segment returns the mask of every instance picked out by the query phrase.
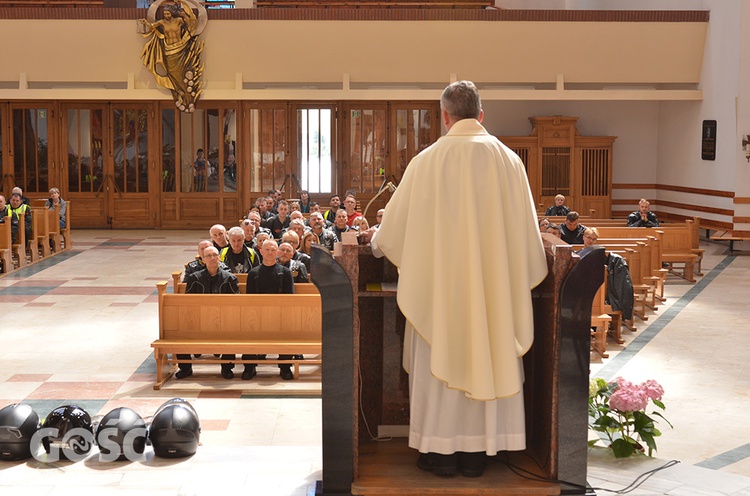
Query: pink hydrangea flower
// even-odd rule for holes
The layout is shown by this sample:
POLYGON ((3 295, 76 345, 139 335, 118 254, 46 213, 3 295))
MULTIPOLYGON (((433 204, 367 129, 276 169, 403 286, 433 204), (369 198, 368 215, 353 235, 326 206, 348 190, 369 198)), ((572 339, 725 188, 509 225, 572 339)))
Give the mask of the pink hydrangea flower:
POLYGON ((644 390, 647 396, 652 400, 661 401, 664 391, 663 387, 657 382, 653 380, 648 380, 640 385, 644 390))
POLYGON ((609 403, 611 408, 623 412, 629 412, 643 410, 647 407, 648 400, 649 398, 644 390, 631 384, 630 387, 620 387, 611 395, 609 403))

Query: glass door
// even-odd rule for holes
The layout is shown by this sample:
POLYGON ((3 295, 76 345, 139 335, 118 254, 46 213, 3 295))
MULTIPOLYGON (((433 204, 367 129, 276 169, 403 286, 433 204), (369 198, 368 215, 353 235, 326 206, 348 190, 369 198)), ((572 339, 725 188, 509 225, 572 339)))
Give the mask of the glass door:
POLYGON ((303 190, 307 191, 312 195, 321 194, 321 198, 327 198, 335 190, 336 178, 335 161, 336 137, 335 106, 315 106, 306 107, 296 106, 294 123, 296 142, 295 155, 296 171, 291 174, 290 182, 293 187, 290 191, 291 197, 299 198, 298 191, 303 190))
POLYGON ((149 193, 155 189, 150 183, 153 179, 154 160, 148 147, 152 139, 151 104, 100 104, 66 104, 62 106, 62 132, 64 145, 67 151, 62 170, 67 179, 67 187, 62 196, 73 201, 71 211, 72 222, 76 227, 151 228, 155 225, 155 205, 159 203, 149 193))
POLYGON ((191 228, 222 223, 229 227, 235 225, 243 214, 241 194, 247 179, 243 173, 246 162, 246 156, 239 138, 240 132, 236 106, 207 102, 190 114, 181 112, 166 104, 160 110, 161 127, 160 132, 160 144, 153 147, 159 150, 160 158, 158 190, 162 192, 160 213, 162 227, 172 228, 177 227, 191 228))
POLYGON ((12 170, 5 166, 2 182, 4 195, 8 196, 13 186, 20 186, 27 197, 47 197, 49 189, 56 186, 59 179, 57 167, 59 163, 50 159, 54 154, 55 142, 50 133, 50 127, 54 110, 52 104, 36 103, 32 104, 12 104, 10 108, 11 118, 11 131, 9 155, 12 161, 12 170))

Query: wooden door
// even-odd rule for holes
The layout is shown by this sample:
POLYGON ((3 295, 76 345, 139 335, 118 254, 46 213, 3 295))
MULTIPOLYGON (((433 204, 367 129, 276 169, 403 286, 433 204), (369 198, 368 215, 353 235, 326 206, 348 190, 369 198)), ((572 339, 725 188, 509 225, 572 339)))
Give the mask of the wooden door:
POLYGON ((53 132, 55 107, 53 103, 35 102, 26 104, 13 103, 9 107, 9 127, 10 135, 7 140, 8 149, 5 156, 10 158, 10 163, 3 165, 3 176, 2 180, 3 192, 8 197, 14 186, 20 186, 27 197, 46 198, 50 188, 58 186, 60 162, 55 160, 57 141, 53 132))
POLYGON ((154 115, 153 104, 148 103, 86 104, 71 103, 62 105, 62 140, 67 150, 67 156, 61 169, 62 173, 67 179, 67 191, 62 195, 74 202, 71 211, 71 222, 75 227, 118 228, 154 228, 159 189, 154 184, 155 159, 152 155, 150 144, 153 140, 154 115))
POLYGON ((239 138, 241 131, 236 104, 232 102, 204 102, 191 114, 180 112, 165 101, 160 110, 160 128, 158 143, 155 148, 160 150, 157 167, 161 184, 158 188, 161 192, 160 225, 166 228, 206 228, 220 222, 228 227, 235 226, 245 210, 241 193, 249 182, 246 173, 248 158, 246 149, 239 138), (199 150, 203 154, 202 162, 198 158, 199 150))

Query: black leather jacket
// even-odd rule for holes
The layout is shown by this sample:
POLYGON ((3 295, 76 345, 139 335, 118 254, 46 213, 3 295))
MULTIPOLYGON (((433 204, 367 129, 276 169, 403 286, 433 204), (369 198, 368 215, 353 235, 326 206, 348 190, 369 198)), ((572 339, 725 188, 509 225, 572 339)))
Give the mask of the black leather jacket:
POLYGON ((616 254, 610 254, 607 259, 608 279, 608 285, 606 299, 607 303, 611 305, 613 310, 620 310, 624 320, 632 320, 634 301, 634 294, 632 281, 627 263, 624 258, 616 254))

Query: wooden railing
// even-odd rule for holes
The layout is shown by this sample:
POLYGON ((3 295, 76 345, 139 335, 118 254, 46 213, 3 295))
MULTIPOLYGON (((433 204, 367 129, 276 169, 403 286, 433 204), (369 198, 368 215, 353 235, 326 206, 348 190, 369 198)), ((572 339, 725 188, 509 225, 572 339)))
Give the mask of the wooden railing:
POLYGON ((70 8, 83 7, 91 8, 93 7, 104 7, 104 0, 0 0, 0 8, 5 7, 38 7, 40 8, 53 7, 57 8, 62 7, 72 7, 70 8))
POLYGON ((383 9, 400 8, 431 9, 435 8, 460 9, 482 9, 494 7, 494 0, 256 0, 256 6, 262 8, 266 7, 287 8, 379 8, 383 9))

